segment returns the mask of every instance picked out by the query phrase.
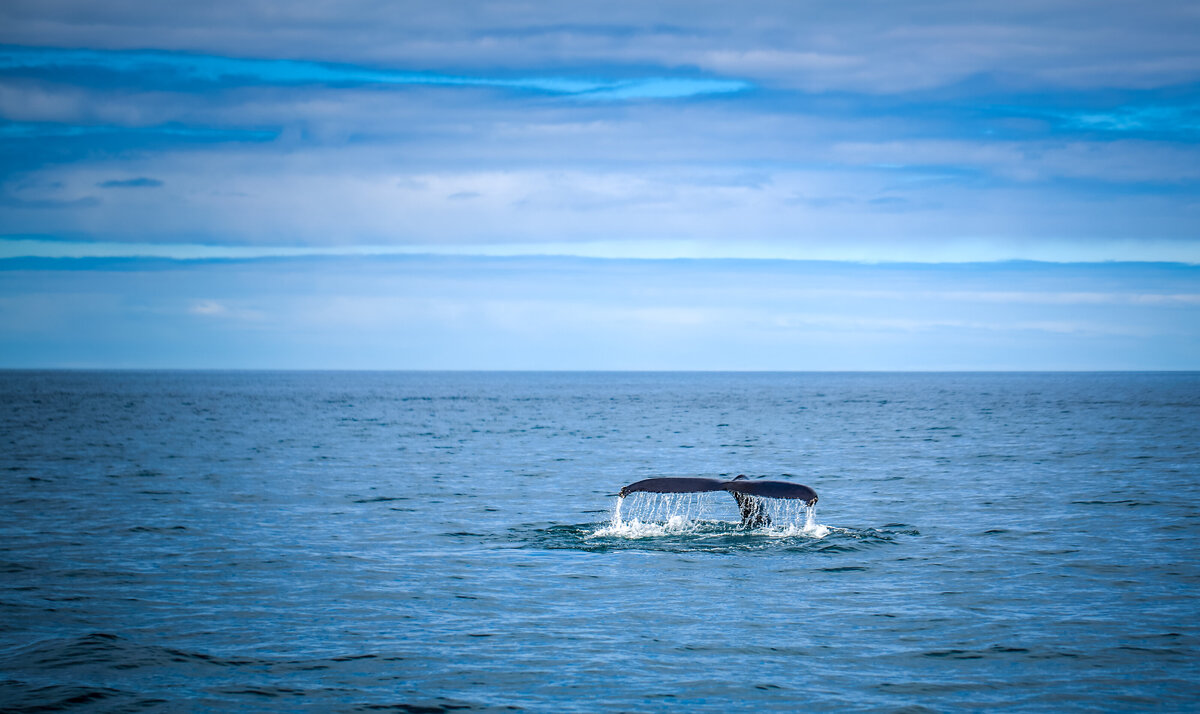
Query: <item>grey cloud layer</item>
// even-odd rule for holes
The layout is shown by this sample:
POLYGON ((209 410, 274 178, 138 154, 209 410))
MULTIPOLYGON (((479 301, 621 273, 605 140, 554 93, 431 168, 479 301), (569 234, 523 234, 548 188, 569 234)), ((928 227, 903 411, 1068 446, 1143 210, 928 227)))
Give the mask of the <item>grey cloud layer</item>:
POLYGON ((470 244, 605 241, 760 242, 799 247, 854 246, 848 257, 909 244, 912 259, 935 259, 956 242, 1007 243, 1007 257, 1046 257, 1045 245, 1108 242, 1111 257, 1129 257, 1129 244, 1147 240, 1181 248, 1164 254, 1185 261, 1200 255, 1200 52, 1195 45, 1200 16, 1190 3, 1010 3, 996 7, 943 3, 623 3, 585 6, 577 3, 216 3, 169 7, 142 2, 76 3, 51 1, 0 6, 0 41, 17 44, 0 79, 1 220, 7 233, 109 240, 300 244, 470 244), (614 103, 581 102, 568 91, 528 91, 521 78, 559 78, 575 89, 665 78, 657 94, 630 93, 614 103), (746 92, 671 94, 695 79, 755 85, 746 92), (417 76, 471 79, 436 86, 393 79, 417 76))
POLYGON ((221 2, 174 5, 137 2, 98 3, 24 0, 0 7, 0 41, 21 44, 110 49, 164 49, 229 55, 382 64, 414 70, 621 66, 689 67, 770 84, 819 91, 897 92, 946 85, 980 74, 994 74, 1023 87, 1153 87, 1194 82, 1200 69, 1200 16, 1193 3, 1051 2, 992 3, 792 2, 706 3, 687 2, 559 3, 480 2, 330 3, 221 2))

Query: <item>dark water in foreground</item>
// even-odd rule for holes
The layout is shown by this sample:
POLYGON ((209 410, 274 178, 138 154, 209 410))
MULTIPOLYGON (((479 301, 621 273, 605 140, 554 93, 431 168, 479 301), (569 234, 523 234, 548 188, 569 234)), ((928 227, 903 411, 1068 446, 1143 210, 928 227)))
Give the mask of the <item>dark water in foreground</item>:
POLYGON ((1194 711, 1200 704, 1200 503, 1200 374, 666 374, 0 373, 0 710, 183 710, 613 711, 1059 709, 1194 711), (818 490, 817 529, 746 531, 733 526, 733 503, 705 502, 689 521, 639 530, 608 528, 619 486, 648 476, 742 474, 794 479, 818 490))

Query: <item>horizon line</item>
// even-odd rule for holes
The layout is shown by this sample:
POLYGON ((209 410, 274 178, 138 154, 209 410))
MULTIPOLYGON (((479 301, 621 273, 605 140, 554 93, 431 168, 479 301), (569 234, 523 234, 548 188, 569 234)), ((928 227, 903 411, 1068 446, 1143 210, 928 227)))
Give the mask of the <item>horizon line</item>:
POLYGON ((862 375, 907 374, 937 375, 942 374, 1018 375, 1057 374, 1200 374, 1200 366, 1188 369, 1054 369, 864 369, 854 370, 820 369, 786 370, 754 369, 599 369, 573 368, 514 369, 462 368, 458 369, 318 367, 305 368, 289 367, 22 367, 0 366, 0 373, 9 372, 200 372, 255 373, 285 372, 292 373, 401 373, 446 374, 721 374, 854 374, 862 375))
POLYGON ((301 259, 306 258, 434 257, 457 258, 571 258, 595 260, 664 261, 759 261, 852 263, 870 265, 960 265, 1023 262, 1065 265, 1076 264, 1163 263, 1191 266, 1200 266, 1200 246, 1168 240, 1154 241, 1112 240, 1094 246, 1066 241, 1046 243, 1040 250, 1016 250, 1004 247, 999 240, 965 239, 949 246, 915 250, 873 246, 791 246, 772 241, 748 241, 733 247, 710 241, 664 240, 588 241, 434 244, 260 245, 187 242, 133 242, 35 236, 0 236, 0 260, 166 260, 183 263, 301 259))

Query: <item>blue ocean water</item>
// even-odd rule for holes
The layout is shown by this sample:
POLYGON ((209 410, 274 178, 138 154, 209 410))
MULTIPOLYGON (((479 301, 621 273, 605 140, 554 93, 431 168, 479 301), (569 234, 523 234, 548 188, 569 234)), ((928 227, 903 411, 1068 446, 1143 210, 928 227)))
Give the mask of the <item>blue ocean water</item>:
POLYGON ((1200 503, 1200 374, 895 374, 0 372, 0 707, 7 711, 356 710, 439 711, 943 711, 953 709, 1188 711, 1200 707, 1200 503), (741 474, 807 483, 821 495, 813 519, 794 528, 739 529, 733 503, 706 497, 664 505, 627 498, 613 527, 619 487, 650 476, 730 476, 741 474))

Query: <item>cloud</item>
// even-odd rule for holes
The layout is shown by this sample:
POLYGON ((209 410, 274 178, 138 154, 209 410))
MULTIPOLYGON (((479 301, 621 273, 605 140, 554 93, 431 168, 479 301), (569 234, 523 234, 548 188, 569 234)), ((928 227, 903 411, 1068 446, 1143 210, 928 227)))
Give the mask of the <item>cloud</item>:
POLYGON ((542 67, 676 68, 730 75, 755 83, 821 92, 844 91, 885 94, 949 86, 975 77, 991 76, 1021 88, 1160 87, 1196 82, 1200 53, 1195 41, 1200 20, 1191 4, 1183 2, 1088 4, 1070 0, 982 5, 936 0, 916 6, 879 2, 852 5, 764 0, 732 5, 685 2, 534 3, 459 2, 450 6, 430 0, 382 6, 367 0, 333 3, 295 2, 283 7, 267 0, 217 1, 193 8, 163 8, 149 2, 91 4, 68 0, 0 5, 0 41, 24 45, 138 50, 152 37, 157 48, 228 57, 301 58, 360 67, 411 67, 463 72, 487 68, 506 73, 542 67))
POLYGON ((60 211, 74 209, 90 209, 102 205, 102 201, 97 197, 89 196, 67 199, 45 198, 25 198, 18 196, 0 195, 0 209, 34 210, 43 211, 60 211))
POLYGON ((1176 182, 1194 182, 1200 179, 1200 146, 1129 139, 1114 141, 1066 141, 1058 138, 1035 141, 980 141, 914 139, 879 142, 848 142, 832 145, 827 153, 831 159, 848 164, 886 169, 905 169, 922 168, 967 171, 1019 182, 1048 181, 1063 178, 1084 178, 1107 183, 1176 182))
POLYGON ((217 301, 211 300, 202 300, 192 305, 188 312, 198 315, 221 315, 229 311, 224 305, 217 301))
POLYGON ((129 51, 108 51, 8 46, 0 48, 0 70, 12 73, 47 72, 57 75, 104 72, 141 87, 152 86, 165 88, 196 83, 229 86, 265 84, 269 85, 398 86, 478 87, 557 94, 597 100, 667 99, 745 91, 752 86, 743 80, 690 77, 639 77, 620 79, 601 79, 577 76, 533 76, 513 77, 454 75, 431 72, 408 72, 351 65, 292 60, 242 58, 169 52, 129 51))
POLYGON ((226 301, 210 299, 200 299, 192 302, 186 310, 187 314, 201 317, 251 323, 263 322, 266 318, 266 314, 259 310, 238 305, 233 305, 226 301))
POLYGON ((44 122, 35 123, 23 122, 0 123, 0 138, 21 139, 38 139, 104 137, 129 137, 146 138, 163 137, 187 141, 204 141, 208 140, 227 141, 262 141, 276 138, 278 132, 257 130, 222 129, 209 127, 165 126, 133 127, 106 125, 78 125, 44 122))
POLYGON ((489 246, 577 243, 587 253, 593 243, 625 244, 624 255, 655 254, 656 246, 691 244, 699 254, 894 260, 1030 258, 1054 260, 1154 258, 1193 260, 1200 250, 1195 240, 1197 190, 1191 187, 1186 157, 1162 150, 1162 168, 1137 160, 1141 148, 1113 146, 1111 152, 1050 151, 1035 160, 1023 160, 1018 146, 975 152, 970 145, 859 146, 845 153, 840 167, 766 167, 765 176, 747 184, 744 167, 681 162, 662 166, 584 163, 566 167, 474 166, 449 157, 455 147, 448 142, 442 167, 399 171, 433 146, 295 148, 288 153, 241 150, 173 151, 136 162, 122 156, 112 161, 48 167, 32 176, 38 186, 11 181, 0 214, 8 233, 87 237, 98 241, 286 246, 387 246, 488 251, 489 246), (164 184, 152 191, 105 191, 103 203, 60 204, 55 212, 18 211, 21 201, 74 201, 115 175, 152 176, 164 184), (975 162, 974 171, 956 175, 945 167, 873 168, 870 163, 881 158, 923 161, 953 160, 975 162), (1118 180, 1124 178, 1175 179, 1175 183, 1131 191, 1118 180), (1070 182, 1092 178, 1078 187, 1070 182))
POLYGON ((138 177, 129 179, 116 179, 103 181, 95 185, 101 188, 150 188, 163 186, 163 181, 147 177, 138 177))

